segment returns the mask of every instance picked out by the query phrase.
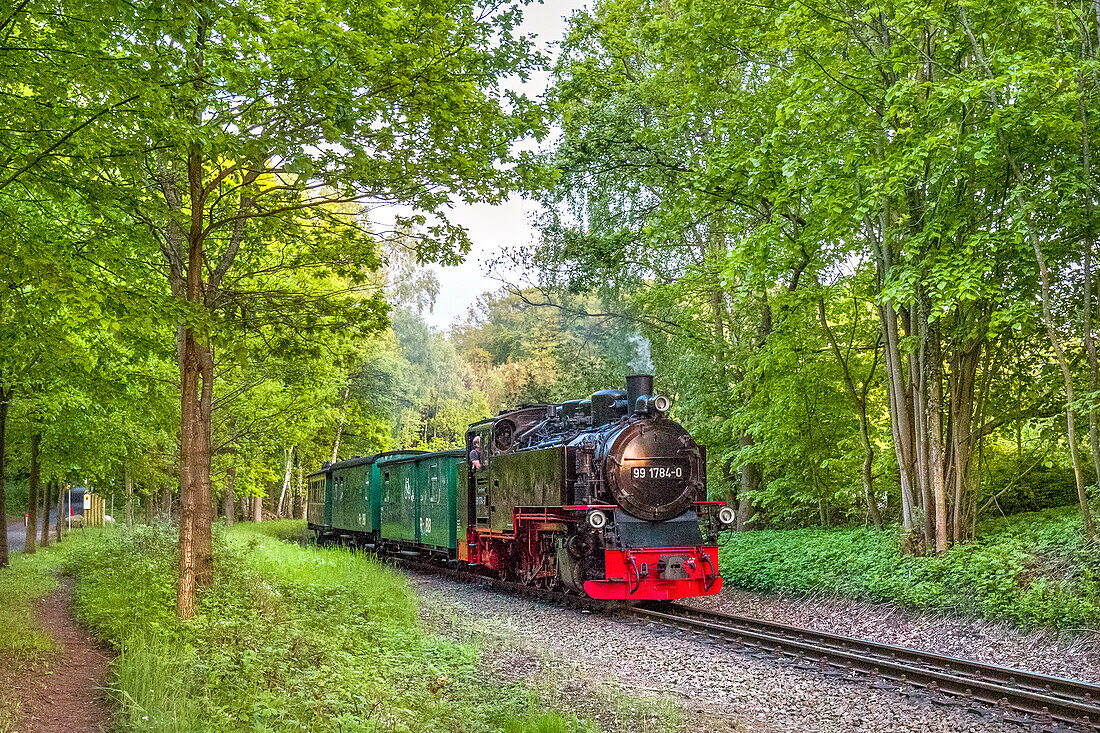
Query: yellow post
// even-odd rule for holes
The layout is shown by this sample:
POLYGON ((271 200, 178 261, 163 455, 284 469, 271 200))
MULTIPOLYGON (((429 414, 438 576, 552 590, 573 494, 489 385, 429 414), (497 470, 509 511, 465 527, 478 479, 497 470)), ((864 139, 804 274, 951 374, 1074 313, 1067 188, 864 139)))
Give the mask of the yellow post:
POLYGON ((85 502, 84 521, 84 526, 103 526, 105 523, 105 512, 106 500, 104 496, 93 494, 86 494, 85 502))

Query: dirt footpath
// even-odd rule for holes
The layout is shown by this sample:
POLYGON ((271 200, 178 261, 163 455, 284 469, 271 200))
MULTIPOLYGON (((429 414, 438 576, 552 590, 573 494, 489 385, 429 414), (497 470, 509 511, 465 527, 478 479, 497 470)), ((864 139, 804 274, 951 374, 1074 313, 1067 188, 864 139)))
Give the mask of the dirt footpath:
POLYGON ((111 653, 96 642, 76 621, 72 612, 72 578, 63 577, 57 590, 38 601, 36 616, 41 627, 54 638, 60 649, 54 657, 14 680, 14 691, 19 701, 19 714, 11 733, 98 733, 107 730, 110 717, 105 695, 105 689, 111 653))

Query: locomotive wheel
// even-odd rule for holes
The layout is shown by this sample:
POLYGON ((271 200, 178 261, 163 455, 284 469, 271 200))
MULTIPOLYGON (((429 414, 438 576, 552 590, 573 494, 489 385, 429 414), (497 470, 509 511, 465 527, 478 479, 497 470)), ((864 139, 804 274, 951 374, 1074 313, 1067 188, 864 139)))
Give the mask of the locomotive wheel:
POLYGON ((597 540, 593 534, 588 532, 579 532, 568 537, 565 542, 565 548, 572 559, 579 560, 585 558, 591 555, 596 548, 597 540))
POLYGON ((583 558, 573 558, 565 545, 558 549, 556 554, 558 573, 561 583, 566 589, 578 593, 583 593, 583 585, 587 577, 587 560, 583 558))

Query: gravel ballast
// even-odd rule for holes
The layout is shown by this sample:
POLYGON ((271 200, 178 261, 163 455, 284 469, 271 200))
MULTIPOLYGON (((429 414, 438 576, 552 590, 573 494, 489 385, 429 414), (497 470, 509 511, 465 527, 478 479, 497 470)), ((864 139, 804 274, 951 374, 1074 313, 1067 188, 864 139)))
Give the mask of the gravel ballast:
POLYGON ((537 689, 545 705, 597 719, 604 730, 764 731, 886 731, 989 732, 1026 730, 988 711, 941 704, 917 693, 907 697, 890 685, 877 686, 867 678, 845 679, 824 673, 819 666, 736 650, 727 645, 705 641, 658 626, 549 606, 428 575, 412 574, 409 581, 421 596, 423 621, 438 632, 455 638, 476 639, 483 645, 486 682, 523 682, 537 689), (652 719, 641 722, 631 706, 636 698, 648 699, 652 719))
POLYGON ((862 602, 829 595, 800 596, 762 594, 727 587, 717 596, 693 599, 687 603, 706 609, 747 616, 853 637, 1046 674, 1100 683, 1100 634, 1091 630, 1056 632, 1043 629, 1023 630, 1004 624, 907 609, 893 604, 862 602))

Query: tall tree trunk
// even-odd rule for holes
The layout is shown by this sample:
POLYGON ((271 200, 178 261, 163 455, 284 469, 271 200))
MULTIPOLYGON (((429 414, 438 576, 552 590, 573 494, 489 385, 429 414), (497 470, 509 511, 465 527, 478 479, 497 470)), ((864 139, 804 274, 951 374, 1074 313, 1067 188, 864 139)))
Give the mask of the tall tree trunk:
POLYGON ((280 495, 276 509, 276 517, 283 518, 283 507, 287 492, 290 485, 292 475, 295 446, 291 446, 286 452, 287 456, 285 468, 284 479, 280 495))
MULTIPOLYGON (((1077 448, 1075 418, 1073 409, 1074 397, 1073 377, 1058 334, 1054 325, 1050 301, 1050 282, 1049 271, 1039 243, 1038 236, 1032 232, 1031 236, 1034 252, 1039 266, 1043 314, 1043 321, 1053 350, 1063 375, 1066 396, 1065 409, 1067 429, 1067 442, 1075 477, 1076 486, 1086 537, 1091 539, 1095 537, 1095 531, 1084 480, 1079 452, 1077 448)), ((1022 212, 1025 208, 1024 203, 1021 199, 1018 203, 1022 212)))
POLYGON ((252 521, 251 516, 252 501, 251 497, 245 496, 240 499, 242 515, 242 521, 248 522, 252 521))
POLYGON ((974 458, 977 450, 980 446, 981 436, 975 436, 973 427, 975 418, 978 367, 983 349, 984 339, 973 339, 958 351, 953 361, 950 396, 951 442, 950 478, 953 485, 953 496, 951 520, 952 542, 959 543, 965 541, 971 534, 973 518, 969 510, 972 500, 972 485, 974 458))
MULTIPOLYGON (((1082 336, 1089 364, 1089 442, 1095 481, 1100 484, 1100 436, 1098 432, 1098 424, 1096 402, 1100 370, 1092 323, 1092 304, 1094 289, 1094 276, 1092 259, 1095 243, 1095 233, 1093 219, 1092 182, 1087 102, 1088 92, 1083 75, 1079 72, 1077 76, 1078 98, 1078 111, 1081 127, 1082 166, 1087 187, 1083 198, 1086 215, 1086 227, 1085 246, 1082 259, 1083 291, 1082 316, 1082 336)), ((1090 39, 1086 34, 1082 34, 1082 59, 1092 58, 1090 39)), ((1097 19, 1100 23, 1100 5, 1093 5, 1098 14, 1097 19)))
MULTIPOLYGON (((210 441, 213 370, 213 359, 208 345, 190 328, 181 327, 179 343, 181 382, 181 439, 179 565, 176 610, 180 618, 187 619, 194 615, 194 594, 196 587, 205 587, 211 583, 213 574, 212 557, 210 470, 211 463, 210 441)), ((189 279, 197 281, 201 266, 201 245, 194 247, 189 279)))
POLYGON ((887 303, 880 306, 880 319, 883 335, 887 390, 892 435, 899 472, 902 527, 907 534, 916 528, 914 485, 915 476, 914 432, 907 394, 897 322, 897 314, 892 305, 887 303))
POLYGON ((0 383, 0 568, 7 567, 9 563, 9 554, 7 532, 7 518, 5 485, 6 463, 6 428, 9 403, 12 393, 11 389, 5 390, 0 383))
POLYGON ((943 554, 948 548, 947 514, 944 472, 942 413, 942 358, 940 353, 938 333, 932 332, 929 337, 930 352, 927 365, 930 379, 927 407, 927 419, 929 452, 928 461, 934 505, 934 528, 935 546, 937 554, 943 554))
POLYGON ((1092 257, 1093 241, 1090 222, 1090 235, 1086 243, 1086 250, 1083 257, 1084 299, 1082 318, 1082 326, 1083 340, 1089 364, 1089 443, 1095 479, 1100 484, 1100 435, 1098 429, 1097 392, 1100 387, 1100 366, 1098 362, 1096 344, 1092 324, 1092 302, 1094 287, 1094 275, 1092 265, 1092 257))
MULTIPOLYGON (((213 384, 213 358, 208 334, 188 323, 178 326, 177 353, 181 387, 180 507, 179 552, 176 611, 181 620, 194 615, 195 589, 211 584, 213 577, 210 470, 211 466, 211 415, 213 384)), ((187 153, 188 224, 185 238, 181 236, 182 224, 178 219, 170 223, 170 239, 186 245, 186 254, 170 245, 170 277, 174 296, 183 299, 190 309, 210 311, 212 294, 206 290, 203 275, 206 266, 204 208, 207 193, 203 184, 203 154, 197 136, 187 153)), ((194 80, 195 103, 191 112, 191 122, 197 129, 202 123, 206 90, 204 86, 204 54, 209 32, 208 18, 200 14, 195 43, 188 53, 188 66, 194 80)), ((168 206, 175 211, 183 208, 173 186, 168 206)))
POLYGON ((914 444, 917 514, 922 523, 924 549, 935 548, 935 498, 931 466, 932 457, 929 422, 929 370, 927 322, 922 318, 918 302, 908 310, 908 336, 916 339, 919 345, 914 356, 909 358, 910 408, 914 426, 912 433, 914 444))
POLYGON ((345 387, 342 399, 340 416, 337 429, 335 436, 334 445, 331 457, 331 463, 337 463, 338 451, 342 436, 342 433, 345 425, 347 405, 350 393, 350 385, 345 387))
POLYGON ((64 480, 58 479, 57 509, 56 522, 56 533, 55 538, 57 542, 61 542, 63 530, 63 523, 64 499, 69 489, 67 484, 64 480))
POLYGON ((46 483, 43 492, 42 502, 43 518, 43 523, 41 535, 40 546, 44 549, 48 547, 50 542, 50 506, 52 495, 52 490, 54 483, 54 478, 49 478, 46 483))
POLYGON ((31 438, 31 449, 28 502, 27 530, 24 550, 25 554, 35 554, 37 547, 38 517, 38 507, 40 487, 40 453, 41 433, 35 432, 31 438))
POLYGON ((861 470, 861 474, 867 511, 873 525, 880 531, 883 527, 883 518, 877 503, 877 498, 875 494, 873 472, 874 449, 869 438, 868 422, 865 402, 860 413, 859 425, 861 442, 864 455, 861 470))
POLYGON ((256 495, 253 500, 253 521, 258 522, 263 522, 263 497, 259 495, 256 495))
POLYGON ((227 528, 233 528, 235 521, 235 489, 236 467, 232 465, 227 468, 227 483, 226 492, 224 498, 224 511, 227 528))

